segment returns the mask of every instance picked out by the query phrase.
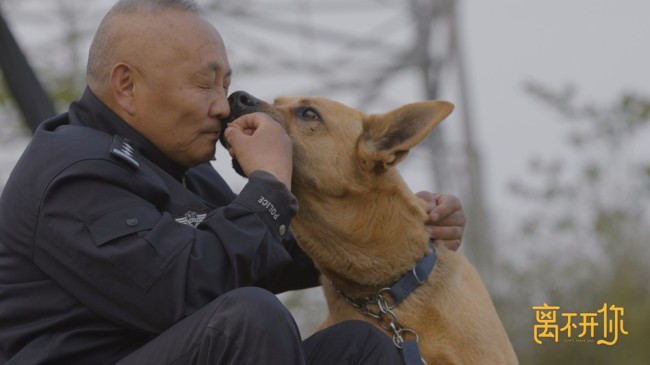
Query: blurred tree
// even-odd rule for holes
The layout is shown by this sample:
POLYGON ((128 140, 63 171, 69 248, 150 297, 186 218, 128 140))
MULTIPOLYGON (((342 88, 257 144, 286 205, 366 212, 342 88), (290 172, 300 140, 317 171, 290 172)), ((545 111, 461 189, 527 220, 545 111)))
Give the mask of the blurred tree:
POLYGON ((16 120, 20 118, 13 98, 6 85, 6 82, 1 72, 0 74, 0 127, 0 143, 5 143, 13 138, 18 134, 28 134, 29 132, 26 123, 17 123, 16 120))
MULTIPOLYGON (((66 109, 68 104, 80 95, 85 84, 85 73, 84 56, 91 30, 83 27, 80 20, 89 13, 90 5, 81 6, 77 0, 60 0, 47 5, 52 14, 48 21, 52 23, 59 23, 61 31, 53 32, 46 44, 30 47, 17 36, 10 17, 6 22, 0 7, 0 40, 7 52, 1 53, 0 62, 4 72, 0 92, 0 111, 10 111, 15 106, 6 103, 9 95, 22 115, 21 121, 33 132, 39 123, 45 119, 56 114, 57 110, 66 109), (47 64, 42 63, 47 59, 47 64)), ((43 23, 42 9, 38 8, 39 14, 30 12, 22 14, 28 21, 36 24, 43 23)), ((15 0, 8 0, 6 5, 23 8, 15 0)))
POLYGON ((615 346, 598 345, 594 342, 580 343, 565 342, 537 344, 533 342, 534 311, 530 310, 525 318, 504 317, 523 364, 647 364, 650 354, 647 340, 650 336, 650 287, 647 282, 650 269, 650 157, 637 154, 634 149, 650 137, 650 98, 636 93, 626 93, 607 105, 590 102, 582 104, 578 102, 574 88, 555 91, 535 83, 529 83, 526 90, 559 114, 568 126, 567 154, 551 160, 531 159, 528 175, 510 183, 511 192, 524 201, 527 211, 521 213, 514 248, 528 264, 523 267, 510 266, 503 273, 516 289, 496 300, 503 313, 545 304, 562 306, 560 312, 595 312, 606 303, 624 308, 625 329, 630 335, 620 336, 615 346))
POLYGON ((26 122, 33 132, 41 121, 54 115, 55 111, 51 100, 43 88, 36 75, 30 66, 21 48, 15 38, 0 9, 0 47, 4 50, 0 55, 0 69, 3 73, 6 84, 8 88, 11 92, 26 122))

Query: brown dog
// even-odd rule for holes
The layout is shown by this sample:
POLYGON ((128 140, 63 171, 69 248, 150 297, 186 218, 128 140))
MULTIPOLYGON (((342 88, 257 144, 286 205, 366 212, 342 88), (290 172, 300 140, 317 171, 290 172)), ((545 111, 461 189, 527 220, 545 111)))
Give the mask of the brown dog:
POLYGON ((393 338, 396 344, 418 337, 420 353, 427 364, 517 364, 517 358, 488 293, 475 269, 460 252, 453 252, 440 245, 431 245, 423 224, 426 219, 424 203, 411 192, 394 166, 453 110, 453 105, 443 101, 430 101, 406 105, 383 115, 367 115, 326 98, 312 97, 278 98, 272 106, 240 91, 230 97, 233 117, 255 111, 265 112, 282 124, 293 141, 294 159, 292 189, 299 202, 299 212, 291 226, 300 245, 320 269, 329 314, 322 326, 328 326, 345 320, 360 319, 375 324, 393 338), (399 303, 385 290, 414 268, 434 246, 437 259, 429 278, 415 278, 424 282, 399 303))

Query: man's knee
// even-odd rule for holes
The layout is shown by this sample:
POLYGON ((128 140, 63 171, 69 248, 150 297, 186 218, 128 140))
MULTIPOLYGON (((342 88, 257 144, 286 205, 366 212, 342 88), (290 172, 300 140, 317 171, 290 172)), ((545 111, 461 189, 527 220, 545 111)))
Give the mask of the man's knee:
POLYGON ((212 303, 208 305, 213 307, 213 314, 211 322, 218 322, 223 323, 224 319, 229 322, 236 323, 237 326, 252 326, 259 328, 269 325, 279 325, 283 324, 295 327, 294 321, 290 313, 278 298, 272 293, 266 290, 255 287, 245 287, 236 289, 224 294, 212 303))
POLYGON ((269 307, 273 308, 280 307, 284 308, 284 307, 274 294, 264 289, 256 287, 242 287, 228 292, 222 295, 223 299, 230 302, 234 305, 240 304, 249 306, 249 308, 256 307, 264 308, 269 307))
POLYGON ((261 359, 282 359, 276 363, 291 364, 304 364, 302 344, 298 330, 291 316, 278 299, 270 292, 256 288, 242 288, 225 293, 195 313, 173 326, 155 339, 123 360, 120 364, 168 364, 172 363, 177 364, 255 364, 264 363, 261 359))
POLYGON ((281 363, 292 364, 304 364, 300 333, 294 320, 290 313, 278 299, 271 293, 262 289, 251 287, 247 287, 234 290, 223 295, 208 305, 211 312, 205 330, 203 343, 211 343, 210 348, 221 348, 223 352, 223 358, 233 359, 230 363, 246 364, 259 363, 260 359, 281 359, 281 363), (254 348, 250 348, 250 344, 255 344, 254 348))
POLYGON ((391 338, 371 324, 360 320, 348 320, 327 328, 313 335, 305 341, 305 350, 307 355, 308 363, 319 364, 327 364, 331 363, 342 364, 364 364, 381 365, 388 364, 393 365, 402 363, 401 355, 393 343, 391 338))
POLYGON ((373 325, 367 322, 359 320, 348 320, 339 323, 331 327, 332 333, 343 338, 348 338, 348 341, 358 341, 373 346, 393 348, 394 346, 391 338, 373 325))

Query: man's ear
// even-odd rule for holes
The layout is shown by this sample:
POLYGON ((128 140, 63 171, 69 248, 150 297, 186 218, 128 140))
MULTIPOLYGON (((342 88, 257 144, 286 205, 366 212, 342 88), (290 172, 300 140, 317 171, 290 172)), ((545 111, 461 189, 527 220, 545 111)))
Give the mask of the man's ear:
POLYGON ((370 115, 363 120, 363 132, 359 141, 358 149, 362 164, 368 169, 378 173, 382 173, 405 158, 411 148, 420 142, 443 120, 452 112, 454 105, 445 101, 428 101, 405 105, 387 113, 379 115, 370 115))
POLYGON ((129 65, 125 63, 119 63, 111 69, 110 79, 111 91, 116 102, 128 115, 135 115, 135 90, 134 69, 129 65))

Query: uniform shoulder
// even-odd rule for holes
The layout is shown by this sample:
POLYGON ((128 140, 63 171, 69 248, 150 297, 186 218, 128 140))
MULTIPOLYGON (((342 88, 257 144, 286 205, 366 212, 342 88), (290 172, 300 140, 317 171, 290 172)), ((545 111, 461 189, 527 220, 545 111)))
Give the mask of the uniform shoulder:
POLYGON ((140 163, 140 156, 129 140, 118 135, 112 135, 102 131, 83 126, 68 124, 61 120, 52 120, 43 123, 47 123, 35 133, 33 140, 25 154, 45 156, 45 160, 51 159, 53 163, 58 161, 64 164, 68 164, 89 159, 102 159, 113 160, 132 168, 138 168, 140 163))

